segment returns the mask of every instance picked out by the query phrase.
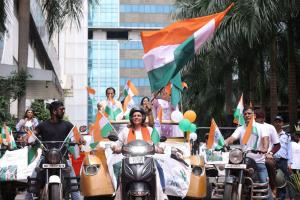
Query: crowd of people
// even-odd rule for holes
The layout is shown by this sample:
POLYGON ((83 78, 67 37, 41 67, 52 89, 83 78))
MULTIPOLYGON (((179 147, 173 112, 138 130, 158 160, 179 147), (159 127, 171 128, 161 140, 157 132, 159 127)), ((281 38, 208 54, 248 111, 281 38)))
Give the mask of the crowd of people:
MULTIPOLYGON (((285 199, 286 193, 286 187, 276 188, 275 182, 276 173, 275 169, 280 169, 284 174, 287 179, 293 173, 300 171, 300 160, 298 159, 300 154, 300 134, 299 130, 293 134, 287 133, 283 130, 284 120, 281 116, 277 116, 273 119, 271 124, 265 123, 265 113, 261 110, 254 110, 250 107, 246 107, 243 112, 244 117, 246 124, 236 128, 232 135, 225 140, 225 145, 229 145, 239 140, 241 144, 247 126, 254 117, 256 121, 252 123, 255 128, 252 132, 250 138, 246 144, 241 146, 250 149, 259 149, 260 153, 249 153, 248 156, 254 159, 256 163, 260 182, 270 182, 270 191, 269 200, 276 196, 281 199, 285 199)), ((120 153, 122 145, 134 140, 141 139, 151 143, 151 133, 161 117, 166 120, 170 120, 171 112, 179 109, 170 104, 170 95, 164 90, 162 90, 159 97, 151 101, 147 96, 143 98, 138 106, 133 106, 129 113, 129 125, 120 130, 118 136, 119 140, 112 147, 113 153, 120 153), (162 112, 162 116, 159 116, 159 112, 162 112)), ((54 101, 49 106, 51 118, 40 123, 36 117, 32 109, 27 109, 23 117, 17 124, 15 128, 19 132, 25 133, 29 131, 33 132, 43 140, 48 141, 63 141, 73 127, 73 124, 64 120, 65 108, 62 102, 58 101, 54 101)), ((116 91, 111 87, 106 89, 106 99, 97 104, 98 112, 105 113, 110 120, 120 120, 125 119, 126 115, 123 111, 122 105, 120 101, 114 99, 116 91)), ((182 137, 183 133, 177 126, 171 125, 160 125, 160 132, 161 136, 172 137, 182 137)), ((11 132, 11 129, 4 123, 1 129, 1 134, 6 134, 7 131, 11 132)), ((205 152, 206 144, 209 134, 205 134, 205 143, 200 148, 200 154, 205 152)), ((79 199, 79 193, 75 191, 72 195, 73 199, 79 199)), ((163 150, 157 146, 156 153, 163 153, 163 150)), ((23 142, 24 138, 21 137, 17 139, 23 142)), ((30 199, 31 195, 27 195, 25 199, 30 199)), ((70 176, 75 176, 73 169, 70 176)), ((44 161, 42 156, 40 164, 44 161)))

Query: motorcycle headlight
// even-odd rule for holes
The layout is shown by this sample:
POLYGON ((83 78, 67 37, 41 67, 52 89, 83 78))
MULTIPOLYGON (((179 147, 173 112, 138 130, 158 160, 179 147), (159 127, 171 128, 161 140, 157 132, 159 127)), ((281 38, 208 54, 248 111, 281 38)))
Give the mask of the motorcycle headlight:
POLYGON ((146 152, 146 147, 144 146, 133 146, 130 148, 130 152, 133 154, 142 154, 146 152))
POLYGON ((230 162, 234 164, 238 164, 242 162, 243 158, 243 154, 241 150, 239 149, 233 149, 235 150, 231 150, 229 154, 229 158, 230 162))
POLYGON ((84 165, 84 171, 86 175, 91 176, 96 175, 99 169, 100 169, 100 165, 98 164, 95 164, 91 165, 84 165))
POLYGON ((60 151, 56 149, 51 149, 47 154, 46 159, 47 157, 47 161, 50 163, 48 164, 56 164, 60 163, 61 160, 60 151))

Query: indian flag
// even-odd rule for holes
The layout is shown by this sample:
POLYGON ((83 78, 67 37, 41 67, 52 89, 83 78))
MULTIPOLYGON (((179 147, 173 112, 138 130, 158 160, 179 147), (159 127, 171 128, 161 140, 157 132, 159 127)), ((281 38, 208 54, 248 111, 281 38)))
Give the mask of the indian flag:
POLYGON ((92 88, 87 86, 86 88, 87 90, 88 96, 91 100, 93 105, 96 105, 97 102, 95 97, 96 91, 96 90, 92 88))
POLYGON ((216 150, 220 150, 224 146, 225 142, 223 136, 220 131, 214 119, 212 117, 211 124, 208 138, 207 147, 208 149, 212 149, 212 148, 216 150))
POLYGON ((245 125, 245 121, 243 115, 244 106, 243 101, 243 93, 240 98, 239 102, 236 109, 234 113, 234 118, 233 122, 236 124, 241 125, 245 125))
POLYGON ((27 142, 30 143, 34 142, 36 139, 36 137, 34 133, 30 130, 27 131, 27 135, 28 137, 27 142))
MULTIPOLYGON (((214 32, 219 25, 226 14, 233 5, 232 3, 225 11, 212 15, 180 21, 174 23, 161 30, 155 31, 146 31, 141 33, 141 37, 144 49, 144 54, 143 58, 145 67, 148 74, 152 92, 158 91, 159 90, 168 84, 168 82, 174 78, 184 66, 196 53, 204 43, 206 41, 211 38, 214 32)), ((176 83, 179 88, 182 88, 181 81, 176 83)))
POLYGON ((104 111, 106 116, 109 120, 116 120, 118 115, 121 113, 122 113, 122 109, 117 106, 114 101, 109 101, 104 111))
POLYGON ((7 126, 3 126, 1 130, 2 139, 2 143, 3 143, 8 146, 12 149, 15 149, 17 147, 15 142, 14 137, 13 137, 11 128, 7 126))
POLYGON ((138 91, 136 87, 134 85, 130 80, 128 80, 124 88, 123 92, 124 98, 125 96, 123 107, 123 112, 125 113, 127 111, 129 104, 134 104, 133 98, 131 97, 138 95, 138 91))
POLYGON ((255 126, 254 115, 253 115, 251 119, 246 128, 245 134, 243 135, 242 142, 243 145, 246 145, 251 137, 254 137, 252 143, 252 148, 255 150, 257 150, 258 146, 258 142, 259 138, 257 127, 255 126))
POLYGON ((103 137, 107 137, 108 133, 112 131, 113 129, 113 128, 109 121, 102 113, 98 112, 96 118, 96 120, 94 126, 94 134, 95 134, 95 130, 99 130, 97 131, 96 132, 101 133, 102 138, 103 137))
POLYGON ((36 158, 38 154, 38 147, 28 146, 28 157, 27 162, 28 160, 28 165, 32 163, 36 158))
POLYGON ((160 136, 158 131, 155 127, 154 125, 151 135, 151 139, 154 144, 155 144, 159 143, 160 139, 160 136))
MULTIPOLYGON (((81 137, 79 132, 77 126, 74 126, 70 132, 68 136, 67 142, 74 142, 79 143, 80 139, 80 137, 81 137)), ((73 147, 73 145, 69 145, 68 148, 69 152, 73 155, 75 159, 79 158, 80 154, 80 149, 78 145, 79 144, 75 144, 73 147)))

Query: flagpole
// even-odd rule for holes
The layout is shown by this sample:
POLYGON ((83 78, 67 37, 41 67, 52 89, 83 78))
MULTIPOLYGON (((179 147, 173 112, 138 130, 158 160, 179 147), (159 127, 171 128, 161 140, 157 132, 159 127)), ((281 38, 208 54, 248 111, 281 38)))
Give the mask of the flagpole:
POLYGON ((151 104, 154 100, 155 98, 156 100, 156 98, 159 94, 164 88, 163 86, 160 90, 155 93, 154 94, 153 98, 150 100, 151 104))
POLYGON ((62 148, 63 146, 66 142, 69 136, 75 127, 74 125, 72 128, 65 139, 64 140, 62 144, 62 148))

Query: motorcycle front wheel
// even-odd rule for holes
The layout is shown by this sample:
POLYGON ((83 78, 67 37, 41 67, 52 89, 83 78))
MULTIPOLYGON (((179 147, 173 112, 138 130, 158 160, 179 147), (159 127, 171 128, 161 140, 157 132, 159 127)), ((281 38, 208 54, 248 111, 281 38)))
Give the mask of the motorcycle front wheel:
POLYGON ((52 184, 50 184, 49 187, 49 200, 55 200, 62 199, 61 190, 60 184, 56 183, 52 184))
POLYGON ((237 200, 238 194, 237 196, 237 191, 232 189, 234 188, 234 185, 232 184, 226 184, 225 183, 224 192, 223 200, 237 200))

